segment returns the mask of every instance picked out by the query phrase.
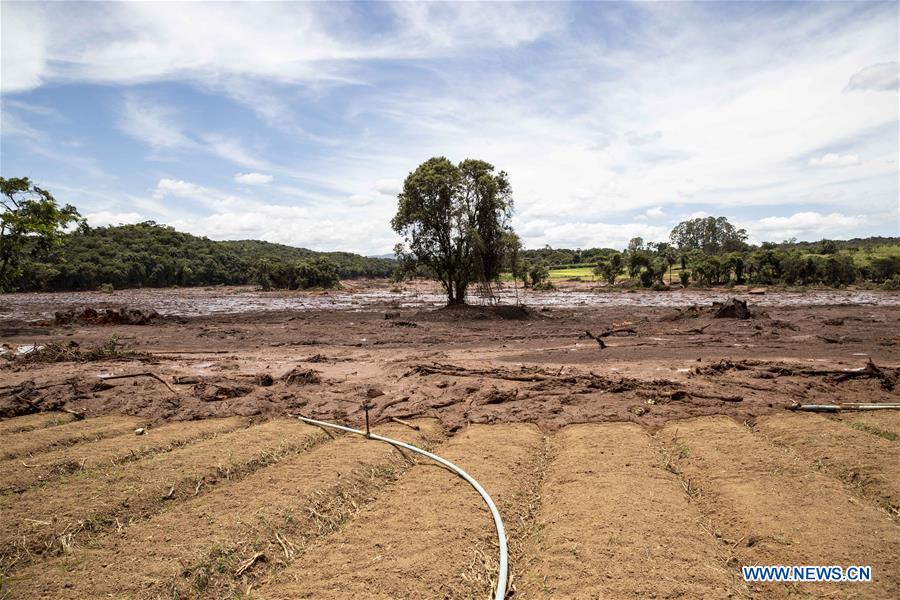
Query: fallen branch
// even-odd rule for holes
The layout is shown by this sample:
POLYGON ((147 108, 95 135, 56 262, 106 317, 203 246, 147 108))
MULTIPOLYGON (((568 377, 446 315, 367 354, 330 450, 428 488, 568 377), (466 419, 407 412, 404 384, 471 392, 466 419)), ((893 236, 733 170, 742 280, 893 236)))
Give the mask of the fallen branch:
POLYGON ((394 422, 407 426, 417 431, 421 430, 419 426, 409 421, 396 417, 391 417, 389 421, 394 422))
POLYGON ((62 407, 61 411, 73 415, 76 421, 82 420, 85 418, 84 411, 80 412, 62 407))
POLYGON ((264 560, 264 553, 258 552, 249 559, 242 564, 235 572, 234 577, 240 577, 249 569, 259 560, 264 560))
POLYGON ((744 397, 738 396, 726 396, 693 391, 681 390, 677 390, 670 394, 670 400, 677 401, 683 400, 689 397, 718 400, 726 402, 742 402, 744 397))
POLYGON ((831 413, 845 411, 891 410, 900 410, 900 404, 870 404, 852 403, 836 404, 818 405, 810 404, 806 405, 794 402, 786 408, 793 411, 816 412, 826 412, 831 413))
POLYGON ((275 535, 276 539, 282 547, 285 557, 285 558, 289 560, 293 558, 293 553, 292 549, 289 549, 288 544, 284 538, 282 538, 280 534, 276 530, 275 535))
POLYGON ((141 373, 101 376, 99 378, 104 381, 115 380, 120 379, 141 377, 143 376, 152 378, 162 383, 174 394, 178 396, 178 392, 167 382, 159 376, 151 372, 141 372, 141 373))
POLYGON ((594 340, 598 343, 599 349, 605 349, 607 346, 602 338, 602 333, 600 336, 596 336, 586 329, 585 331, 586 336, 594 340))

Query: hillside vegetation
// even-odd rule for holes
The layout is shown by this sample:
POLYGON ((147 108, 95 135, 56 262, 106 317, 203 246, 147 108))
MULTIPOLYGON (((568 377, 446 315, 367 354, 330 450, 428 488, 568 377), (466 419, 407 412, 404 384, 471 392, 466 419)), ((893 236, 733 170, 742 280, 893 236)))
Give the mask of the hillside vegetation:
POLYGON ((21 290, 87 290, 107 286, 117 288, 256 284, 260 267, 278 272, 293 271, 302 265, 327 263, 334 266, 340 278, 371 277, 384 277, 391 274, 396 261, 382 258, 370 258, 346 252, 321 253, 306 249, 254 240, 238 241, 216 241, 177 231, 170 227, 150 222, 140 224, 80 229, 62 236, 57 244, 48 252, 34 246, 29 253, 15 287, 21 290))
POLYGON ((646 243, 635 237, 624 252, 607 248, 575 249, 546 248, 522 251, 519 273, 526 282, 535 285, 552 286, 552 280, 579 279, 612 283, 630 280, 647 287, 660 286, 675 282, 685 285, 726 285, 732 283, 839 286, 867 282, 889 289, 900 289, 900 238, 872 237, 847 240, 823 240, 816 242, 800 242, 764 243, 756 247, 736 238, 719 247, 705 248, 699 243, 646 243))

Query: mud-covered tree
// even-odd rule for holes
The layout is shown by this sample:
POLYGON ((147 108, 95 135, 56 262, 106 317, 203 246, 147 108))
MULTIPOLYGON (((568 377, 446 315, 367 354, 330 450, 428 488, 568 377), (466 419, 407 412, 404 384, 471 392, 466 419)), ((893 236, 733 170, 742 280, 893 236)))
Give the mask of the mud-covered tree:
POLYGON ((33 184, 29 178, 0 178, 0 292, 14 289, 21 273, 22 262, 27 254, 47 253, 57 242, 63 228, 72 223, 82 221, 75 207, 67 204, 61 208, 49 192, 33 184))
POLYGON ((617 252, 610 255, 606 260, 600 261, 594 269, 594 274, 601 277, 606 281, 608 285, 613 285, 616 279, 624 270, 624 266, 621 254, 617 252))
POLYGON ((511 230, 509 223, 513 206, 512 193, 507 174, 502 171, 495 173, 494 165, 478 160, 465 160, 456 165, 444 157, 434 157, 423 163, 406 178, 402 192, 398 195, 398 210, 391 223, 394 230, 403 237, 403 242, 396 250, 401 259, 410 256, 433 272, 447 294, 449 304, 464 304, 467 288, 475 281, 492 282, 498 278, 502 267, 505 237, 511 230))

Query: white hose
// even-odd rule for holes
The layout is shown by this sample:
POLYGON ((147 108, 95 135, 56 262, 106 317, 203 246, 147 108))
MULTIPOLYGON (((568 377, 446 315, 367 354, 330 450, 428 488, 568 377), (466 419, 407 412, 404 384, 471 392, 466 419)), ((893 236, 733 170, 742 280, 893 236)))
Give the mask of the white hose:
POLYGON ((508 575, 508 553, 505 529, 499 512, 490 496, 476 480, 462 469, 449 461, 441 457, 406 443, 389 438, 340 425, 298 416, 300 420, 313 425, 336 429, 387 443, 399 448, 403 448, 422 455, 450 469, 469 483, 481 496, 487 505, 492 515, 497 533, 499 549, 499 566, 494 600, 501 600, 505 599, 508 575))

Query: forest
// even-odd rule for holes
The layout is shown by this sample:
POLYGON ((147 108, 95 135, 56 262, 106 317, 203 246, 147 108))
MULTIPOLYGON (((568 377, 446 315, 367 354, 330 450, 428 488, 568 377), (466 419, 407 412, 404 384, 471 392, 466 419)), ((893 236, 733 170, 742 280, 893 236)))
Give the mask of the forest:
POLYGON ((83 226, 73 232, 61 235, 51 249, 31 247, 18 272, 18 279, 11 287, 20 290, 60 291, 65 290, 91 290, 103 287, 122 288, 258 284, 261 270, 282 273, 278 287, 302 287, 292 274, 298 270, 334 270, 338 278, 385 277, 392 273, 395 262, 389 259, 367 257, 345 252, 321 252, 255 240, 233 241, 217 241, 177 231, 170 227, 149 221, 137 224, 90 228, 83 226))

